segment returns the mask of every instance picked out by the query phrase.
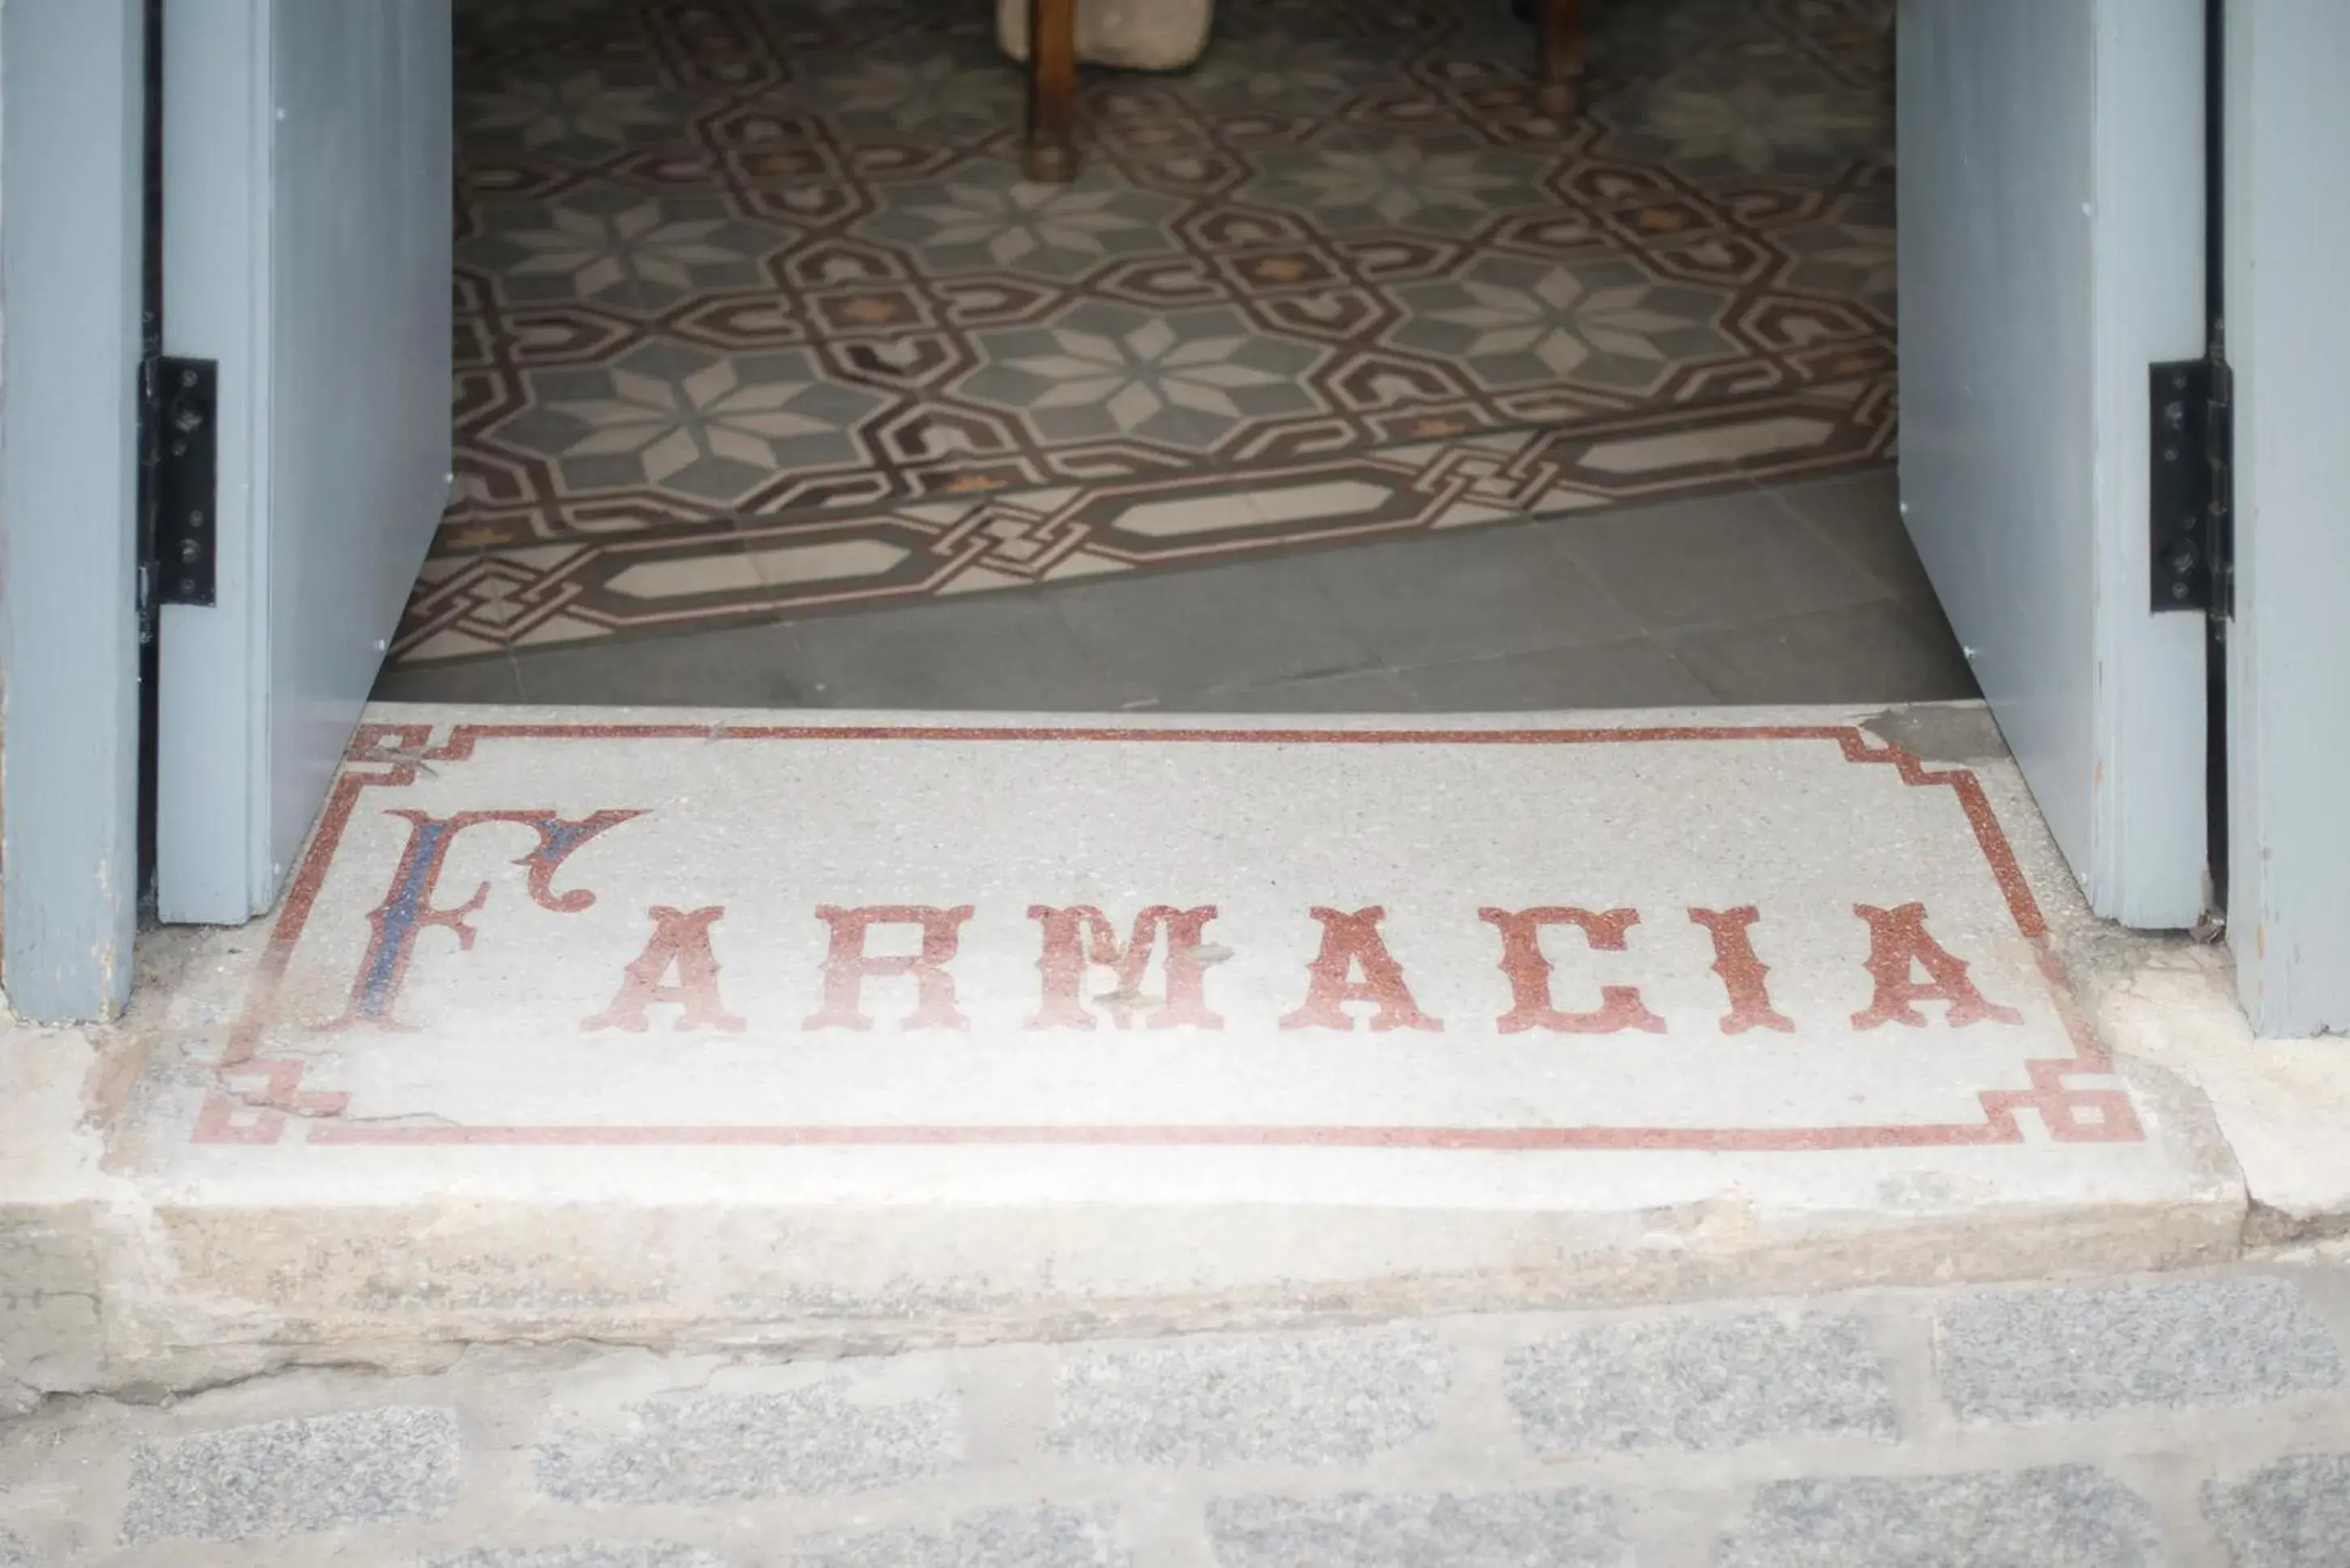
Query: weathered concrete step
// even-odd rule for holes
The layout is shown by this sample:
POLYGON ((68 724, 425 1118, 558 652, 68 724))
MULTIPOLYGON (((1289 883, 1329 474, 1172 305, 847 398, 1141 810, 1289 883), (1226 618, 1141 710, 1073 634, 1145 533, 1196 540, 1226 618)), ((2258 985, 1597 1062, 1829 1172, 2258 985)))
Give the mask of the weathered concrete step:
POLYGON ((2232 1252, 2244 1215, 2241 1186, 2193 1098, 2115 1061, 2082 1021, 2051 944, 2069 892, 2008 763, 1925 761, 1836 711, 1328 723, 382 710, 369 719, 282 911, 265 928, 159 940, 130 1060, 112 1073, 104 1173, 90 1176, 114 1362, 164 1366, 239 1347, 374 1355, 388 1344, 523 1337, 849 1342, 1580 1301, 2169 1265, 2232 1252))
POLYGON ((0 1561, 84 1568, 253 1568, 330 1562, 419 1568, 1235 1568, 1726 1564, 2250 1564, 2338 1565, 2350 1535, 2350 1272, 2334 1260, 2089 1284, 1898 1291, 1573 1314, 1481 1314, 1336 1329, 958 1349, 825 1362, 597 1350, 473 1353, 440 1372, 393 1378, 317 1372, 259 1379, 160 1407, 65 1401, 0 1431, 0 1561))

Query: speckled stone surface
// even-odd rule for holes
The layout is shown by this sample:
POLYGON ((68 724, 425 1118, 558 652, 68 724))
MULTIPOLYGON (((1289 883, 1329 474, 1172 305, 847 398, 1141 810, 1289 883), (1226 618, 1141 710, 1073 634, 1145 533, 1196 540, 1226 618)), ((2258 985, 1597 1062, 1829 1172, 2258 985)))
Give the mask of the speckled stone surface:
POLYGON ((132 1457, 123 1534, 134 1542, 167 1537, 229 1540, 377 1524, 442 1512, 455 1502, 459 1447, 454 1414, 440 1407, 394 1407, 226 1428, 141 1447, 132 1457))
POLYGON ((951 1468, 961 1445, 956 1411, 944 1397, 879 1403, 842 1379, 788 1393, 649 1403, 631 1408, 624 1432, 607 1436, 576 1429, 556 1433, 540 1445, 533 1459, 536 1484, 550 1499, 565 1502, 624 1503, 704 1503, 728 1500, 857 1490, 897 1484, 951 1468))
POLYGON ((2153 1514, 2146 1501, 2118 1480, 2088 1467, 2068 1467, 1898 1480, 1879 1478, 1786 1481, 1765 1485, 1757 1494, 1747 1522, 1726 1539, 1718 1561, 1723 1568, 1923 1568, 1964 1563, 1969 1568, 2153 1568, 2163 1560, 2153 1514))
POLYGON ((1520 1352, 1508 1362, 1509 1395, 1533 1444, 1546 1452, 1564 1455, 1657 1447, 1721 1449, 1798 1435, 1855 1435, 1888 1440, 1898 1435, 1892 1397, 1865 1322, 1846 1316, 1757 1314, 1724 1319, 1694 1316, 1602 1325, 1520 1352))
POLYGON ((432 1559, 427 1568, 726 1568, 723 1559, 699 1548, 677 1543, 616 1542, 591 1542, 548 1547, 482 1548, 432 1559))
POLYGON ((1315 1499, 1240 1498, 1211 1504, 1207 1524, 1220 1568, 1295 1568, 1301 1564, 1346 1564, 1349 1568, 1415 1568, 1440 1563, 1454 1568, 1513 1568, 1538 1563, 1547 1568, 1630 1568, 1632 1554, 1618 1531, 1611 1501, 1596 1491, 1554 1490, 1521 1493, 1346 1494, 1315 1499))
POLYGON ((1111 1510, 1036 1509, 991 1511, 960 1518, 942 1527, 902 1526, 884 1530, 820 1536, 799 1547, 793 1559, 795 1568, 991 1568, 1016 1563, 1023 1568, 1129 1568, 1133 1556, 1115 1541, 1111 1510))
POLYGON ((2340 1568, 2350 1563, 2350 1453, 2294 1455, 2247 1475, 2206 1483, 2205 1511, 2229 1546, 2238 1568, 2340 1568))
POLYGON ((2103 1292, 2060 1288, 1983 1293, 1953 1304, 1937 1324, 1938 1369, 1945 1396, 1962 1417, 1980 1420, 2080 1416, 2136 1405, 2241 1403, 2340 1386, 2345 1371, 2337 1345, 2296 1292, 2281 1280, 2252 1279, 2168 1283, 2103 1292))
POLYGON ((1314 1465, 1354 1461, 1409 1444, 1432 1430, 1451 1374, 1443 1349, 1424 1334, 1375 1331, 1269 1339, 1182 1339, 1148 1347, 1111 1349, 1080 1355, 1064 1364, 1057 1386, 1056 1420, 1047 1440, 1053 1448, 1092 1461, 1169 1466, 1252 1462, 1314 1465))

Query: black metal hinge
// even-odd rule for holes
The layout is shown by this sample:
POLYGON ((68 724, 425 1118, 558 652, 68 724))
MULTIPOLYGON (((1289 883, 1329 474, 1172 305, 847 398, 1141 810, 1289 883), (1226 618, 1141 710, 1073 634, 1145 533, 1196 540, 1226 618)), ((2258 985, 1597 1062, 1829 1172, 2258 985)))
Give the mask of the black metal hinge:
POLYGON ((217 533, 216 481, 217 362, 210 360, 156 356, 146 363, 144 378, 149 493, 151 510, 150 558, 141 564, 141 610, 151 617, 154 605, 213 606, 216 600, 217 533))
POLYGON ((2225 360, 2215 357, 2154 364, 2150 373, 2151 456, 2149 526, 2151 607, 2156 611, 2199 611, 2220 620, 2232 610, 2231 377, 2225 360))

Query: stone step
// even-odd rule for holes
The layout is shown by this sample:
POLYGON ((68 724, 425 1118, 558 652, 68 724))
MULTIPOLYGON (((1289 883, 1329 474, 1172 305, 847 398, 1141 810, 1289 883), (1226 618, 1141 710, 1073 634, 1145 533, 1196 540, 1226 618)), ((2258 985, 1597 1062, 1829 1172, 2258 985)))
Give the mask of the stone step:
POLYGON ((280 912, 254 929, 161 936, 116 1066, 92 1222, 109 1281, 107 1365, 161 1369, 488 1339, 861 1345, 2152 1268, 2230 1254, 2241 1235, 2243 1189, 2195 1099, 2111 1056, 2069 991, 2051 925, 2082 918, 2014 771, 1964 707, 1877 723, 1842 711, 1330 722, 387 709, 371 711, 280 912))
POLYGON ((1900 1290, 1584 1313, 1484 1314, 1334 1329, 975 1347, 821 1361, 574 1348, 486 1352, 400 1378, 306 1369, 166 1405, 65 1400, 0 1433, 0 1563, 142 1568, 309 1568, 325 1562, 403 1568, 1236 1568, 1732 1564, 1877 1568, 1888 1563, 2340 1565, 2350 1532, 2350 1267, 2333 1258, 2073 1285, 1900 1290))

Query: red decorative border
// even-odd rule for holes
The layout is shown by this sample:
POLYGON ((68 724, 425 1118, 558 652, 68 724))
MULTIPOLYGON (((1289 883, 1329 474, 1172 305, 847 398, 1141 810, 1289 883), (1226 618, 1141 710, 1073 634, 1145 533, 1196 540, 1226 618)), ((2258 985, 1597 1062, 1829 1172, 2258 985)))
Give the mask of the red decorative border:
POLYGON ((310 1146, 1015 1146, 1299 1147, 1511 1151, 1636 1149, 1757 1152, 2005 1145, 2024 1141, 2021 1116, 2032 1112, 2057 1142, 2141 1141, 2145 1133, 2126 1089, 2072 1087, 2071 1076, 2111 1075, 2112 1064, 2076 1004, 2035 899, 1978 778, 1967 769, 1934 771, 1896 744, 1876 747, 1854 726, 1664 727, 1628 729, 1402 730, 1054 727, 465 723, 432 749, 429 724, 362 724, 274 928, 192 1139, 198 1144, 276 1144, 289 1116, 311 1120, 310 1146), (795 741, 838 743, 897 741, 1244 744, 1510 745, 1764 741, 1833 742, 1849 763, 1893 766, 1905 785, 1950 787, 1961 806, 2020 933, 2036 949, 2039 971, 2075 1054, 2023 1062, 2030 1087, 1980 1091, 1981 1122, 1775 1128, 1565 1127, 1482 1128, 1385 1126, 889 1126, 463 1127, 343 1122, 348 1095, 302 1089, 303 1061, 257 1054, 281 983, 362 792, 411 784, 428 765, 469 761, 482 740, 795 741))

